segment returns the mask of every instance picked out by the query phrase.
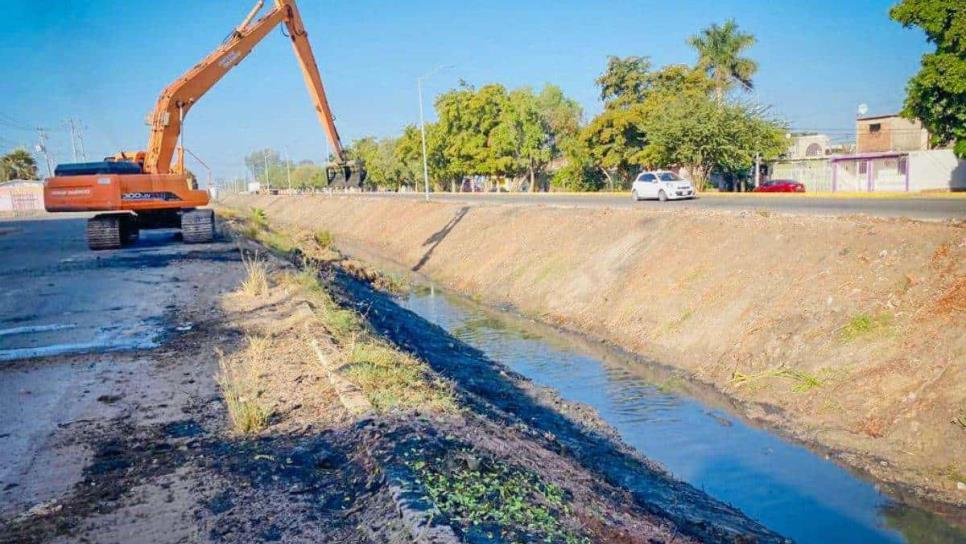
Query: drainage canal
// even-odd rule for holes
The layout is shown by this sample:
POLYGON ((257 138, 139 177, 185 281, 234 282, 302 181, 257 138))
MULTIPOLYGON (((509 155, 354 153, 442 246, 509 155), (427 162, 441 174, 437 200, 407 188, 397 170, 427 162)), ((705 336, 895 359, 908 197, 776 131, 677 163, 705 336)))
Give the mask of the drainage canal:
POLYGON ((433 288, 416 290, 399 301, 402 306, 449 331, 454 336, 541 385, 557 389, 563 398, 592 406, 633 447, 668 469, 673 475, 738 508, 774 530, 802 543, 859 542, 966 542, 966 534, 937 515, 897 503, 868 482, 810 450, 743 421, 725 408, 726 403, 709 392, 700 392, 665 369, 647 364, 591 342, 509 314, 486 308, 433 288))

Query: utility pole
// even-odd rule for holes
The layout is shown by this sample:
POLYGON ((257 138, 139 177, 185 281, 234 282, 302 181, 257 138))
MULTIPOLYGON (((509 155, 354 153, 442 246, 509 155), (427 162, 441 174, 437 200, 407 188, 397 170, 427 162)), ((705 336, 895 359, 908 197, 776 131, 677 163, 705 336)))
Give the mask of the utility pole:
POLYGON ((78 159, 77 154, 77 150, 75 138, 75 127, 73 119, 67 119, 65 122, 69 131, 70 139, 72 154, 72 161, 77 163, 78 159))
POLYGON ((754 184, 756 188, 760 186, 760 163, 761 157, 760 153, 756 153, 755 160, 755 167, 754 184))
POLYGON ((288 190, 291 191, 292 189, 291 175, 290 166, 290 162, 289 157, 288 150, 286 147, 285 152, 285 156, 286 168, 287 180, 288 190))
POLYGON ((48 173, 48 177, 53 177, 52 161, 47 148, 47 136, 43 128, 38 128, 37 130, 39 134, 39 142, 36 149, 44 155, 48 173))
POLYGON ((263 151, 263 156, 264 172, 266 184, 266 190, 270 190, 270 186, 271 187, 269 178, 267 158, 268 151, 267 149, 263 151))
POLYGON ((422 148, 422 156, 424 179, 425 200, 429 202, 428 173, 426 142, 423 107, 422 88, 422 78, 418 78, 417 81, 420 118, 420 124, 422 148))
POLYGON ((425 200, 429 202, 428 169, 426 143, 423 103, 422 90, 422 81, 427 78, 440 71, 453 67, 448 65, 446 66, 439 66, 421 77, 417 78, 417 84, 419 105, 421 138, 422 142, 422 151, 424 182, 425 200))
POLYGON ((87 128, 82 125, 77 128, 77 135, 80 153, 81 159, 86 162, 87 158, 85 146, 83 136, 83 131, 87 128))

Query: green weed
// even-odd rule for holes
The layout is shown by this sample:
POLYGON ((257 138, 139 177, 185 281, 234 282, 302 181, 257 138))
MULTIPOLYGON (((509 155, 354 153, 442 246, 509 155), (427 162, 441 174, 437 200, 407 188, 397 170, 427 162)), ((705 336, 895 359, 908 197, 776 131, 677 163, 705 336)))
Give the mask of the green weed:
POLYGON ((249 222, 257 227, 262 229, 267 228, 268 224, 267 216, 264 210, 260 208, 252 208, 249 213, 248 220, 249 222))
POLYGON ((841 330, 840 334, 843 341, 851 341, 866 336, 883 329, 889 325, 892 321, 893 316, 889 313, 881 313, 875 316, 864 313, 854 315, 845 326, 841 330))
MULTIPOLYGON (((453 521, 465 527, 494 524, 499 526, 503 540, 513 542, 536 541, 575 544, 590 543, 589 539, 564 526, 559 518, 572 514, 564 490, 553 484, 546 483, 535 474, 497 461, 483 459, 451 471, 445 469, 445 463, 431 463, 418 459, 407 463, 417 474, 429 497, 436 506, 453 521)), ((464 454, 473 454, 465 450, 464 454)))
POLYGON ((314 235, 314 239, 315 241, 321 249, 330 249, 334 242, 334 238, 332 234, 327 230, 319 230, 314 235))

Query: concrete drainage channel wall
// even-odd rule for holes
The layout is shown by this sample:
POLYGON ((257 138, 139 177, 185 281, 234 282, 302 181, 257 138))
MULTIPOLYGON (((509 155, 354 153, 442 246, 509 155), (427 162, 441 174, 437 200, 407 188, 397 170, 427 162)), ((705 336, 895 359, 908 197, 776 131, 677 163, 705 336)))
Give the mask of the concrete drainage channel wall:
POLYGON ((351 196, 229 196, 222 204, 242 210, 261 207, 274 225, 296 229, 330 231, 343 252, 387 260, 489 305, 510 305, 523 314, 615 344, 681 370, 683 376, 710 384, 730 396, 748 419, 776 427, 802 441, 829 447, 841 462, 862 469, 898 490, 946 503, 955 512, 966 506, 966 440, 966 367, 966 230, 961 224, 851 218, 784 216, 755 211, 732 213, 679 210, 659 211, 427 203, 351 196))

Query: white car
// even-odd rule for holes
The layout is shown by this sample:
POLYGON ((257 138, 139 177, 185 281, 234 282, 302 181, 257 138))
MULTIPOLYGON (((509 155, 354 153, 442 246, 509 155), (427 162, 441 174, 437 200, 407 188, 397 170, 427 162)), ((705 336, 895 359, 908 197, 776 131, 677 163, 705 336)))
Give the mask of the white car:
POLYGON ((695 190, 690 181, 682 179, 673 172, 665 171, 646 171, 639 174, 632 185, 632 195, 635 201, 646 199, 656 199, 662 201, 690 198, 695 198, 695 190))

